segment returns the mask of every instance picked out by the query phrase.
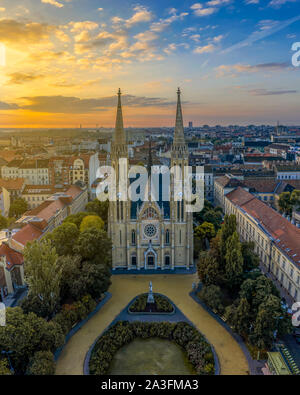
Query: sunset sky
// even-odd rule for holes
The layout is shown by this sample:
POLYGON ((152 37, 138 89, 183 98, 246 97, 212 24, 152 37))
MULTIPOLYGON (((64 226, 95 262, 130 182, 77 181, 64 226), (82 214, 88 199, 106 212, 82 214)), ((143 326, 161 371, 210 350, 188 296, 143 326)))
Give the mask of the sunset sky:
POLYGON ((178 85, 182 90, 185 123, 192 120, 195 125, 214 124, 275 124, 278 119, 285 124, 300 124, 300 68, 293 67, 291 59, 294 53, 291 48, 294 42, 300 42, 300 0, 214 0, 197 2, 189 0, 143 0, 139 2, 126 0, 0 0, 0 54, 4 44, 6 51, 6 65, 0 63, 0 127, 78 127, 79 123, 85 127, 100 126, 111 127, 114 123, 117 88, 122 88, 125 126, 169 126, 174 125, 176 93, 178 85))

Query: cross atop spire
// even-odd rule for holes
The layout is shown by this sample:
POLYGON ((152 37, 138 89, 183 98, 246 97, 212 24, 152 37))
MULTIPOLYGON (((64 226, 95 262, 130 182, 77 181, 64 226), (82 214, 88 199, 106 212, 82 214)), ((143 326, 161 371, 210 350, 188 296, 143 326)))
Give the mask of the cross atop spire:
POLYGON ((117 114, 116 118, 115 131, 114 140, 116 144, 126 144, 126 140, 125 135, 123 121, 122 109, 121 98, 121 90, 119 87, 118 93, 118 97, 117 114))

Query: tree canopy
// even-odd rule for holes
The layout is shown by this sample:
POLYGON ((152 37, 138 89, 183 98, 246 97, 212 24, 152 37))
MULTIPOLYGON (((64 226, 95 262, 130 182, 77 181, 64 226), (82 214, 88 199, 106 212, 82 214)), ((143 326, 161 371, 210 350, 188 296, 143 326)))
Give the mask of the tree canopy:
POLYGON ((28 210, 28 203, 22 198, 17 198, 10 204, 9 215, 10 217, 14 217, 18 218, 28 210))
POLYGON ((83 218, 83 219, 80 226, 80 232, 82 232, 91 228, 95 228, 99 230, 105 229, 104 228, 104 221, 98 216, 94 215, 90 215, 83 218))
POLYGON ((28 296, 34 296, 40 299, 50 315, 53 314, 59 302, 61 274, 62 273, 61 268, 57 265, 58 256, 55 249, 49 240, 44 240, 40 241, 36 241, 27 244, 24 250, 24 264, 25 278, 29 288, 28 296))

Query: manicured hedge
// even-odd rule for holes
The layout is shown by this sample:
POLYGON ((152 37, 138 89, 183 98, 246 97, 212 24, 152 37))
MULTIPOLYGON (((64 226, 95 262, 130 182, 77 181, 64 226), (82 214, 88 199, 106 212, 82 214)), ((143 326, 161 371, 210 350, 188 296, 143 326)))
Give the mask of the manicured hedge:
POLYGON ((65 335, 79 322, 83 320, 95 309, 97 304, 93 298, 89 295, 85 295, 81 300, 74 303, 70 305, 63 305, 61 310, 53 319, 53 321, 60 325, 65 335))
POLYGON ((214 356, 211 347, 197 329, 185 322, 174 323, 166 322, 142 322, 138 321, 134 322, 120 321, 109 329, 98 339, 92 351, 89 366, 91 375, 103 375, 108 373, 112 361, 116 352, 125 345, 131 342, 136 338, 140 338, 144 339, 156 337, 173 341, 184 349, 189 360, 199 375, 213 375, 215 371, 214 356))
MULTIPOLYGON (((162 313, 169 313, 173 312, 174 308, 173 306, 167 298, 162 295, 156 294, 154 294, 155 306, 155 312, 162 313)), ((143 312, 147 312, 147 307, 146 309, 147 304, 148 294, 142 294, 136 298, 134 302, 130 305, 129 310, 131 312, 137 312, 141 313, 143 312)))

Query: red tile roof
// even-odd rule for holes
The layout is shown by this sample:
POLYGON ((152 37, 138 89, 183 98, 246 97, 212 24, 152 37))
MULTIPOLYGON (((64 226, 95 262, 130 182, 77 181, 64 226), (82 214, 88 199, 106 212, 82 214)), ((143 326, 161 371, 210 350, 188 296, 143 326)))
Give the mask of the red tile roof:
POLYGON ((216 182, 220 185, 225 188, 225 187, 232 188, 245 185, 243 183, 243 182, 236 178, 226 175, 218 178, 216 178, 216 182))
POLYGON ((3 187, 9 191, 10 190, 21 190, 25 183, 25 179, 21 178, 13 179, 4 179, 0 178, 0 186, 3 187))
POLYGON ((25 246, 27 242, 33 241, 41 237, 43 233, 42 231, 38 229, 38 228, 30 223, 26 225, 12 237, 13 239, 24 246, 25 246))
POLYGON ((259 193, 273 193, 279 183, 279 181, 274 178, 269 179, 265 178, 257 178, 251 179, 245 178, 244 182, 247 187, 252 189, 259 193))
POLYGON ((8 244, 3 243, 0 247, 0 256, 5 256, 6 258, 6 265, 8 270, 10 270, 13 266, 18 265, 22 265, 24 261, 23 256, 22 254, 14 250, 7 245, 8 244))
POLYGON ((300 229, 298 228, 276 211, 255 197, 250 193, 241 188, 238 188, 225 196, 235 205, 239 207, 257 221, 258 225, 269 233, 273 239, 276 246, 298 266, 300 267, 300 229))

